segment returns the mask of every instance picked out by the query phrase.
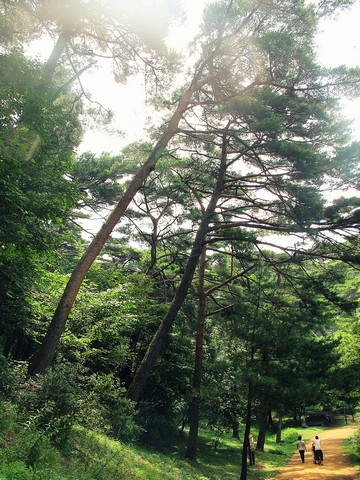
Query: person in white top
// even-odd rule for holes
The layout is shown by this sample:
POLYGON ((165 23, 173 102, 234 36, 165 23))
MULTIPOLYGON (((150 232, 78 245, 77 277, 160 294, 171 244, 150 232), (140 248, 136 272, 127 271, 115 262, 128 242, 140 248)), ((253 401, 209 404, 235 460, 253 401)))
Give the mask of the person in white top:
POLYGON ((298 436, 297 445, 297 449, 299 452, 302 462, 303 464, 305 461, 305 455, 306 447, 305 443, 302 439, 302 436, 300 435, 298 436))
POLYGON ((324 464, 323 463, 323 453, 320 440, 318 436, 316 435, 313 442, 314 458, 314 463, 318 463, 320 465, 324 464))

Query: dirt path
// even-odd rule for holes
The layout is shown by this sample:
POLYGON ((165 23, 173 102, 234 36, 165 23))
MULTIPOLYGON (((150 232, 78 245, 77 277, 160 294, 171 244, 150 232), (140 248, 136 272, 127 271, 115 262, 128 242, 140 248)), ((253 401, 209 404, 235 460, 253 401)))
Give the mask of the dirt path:
POLYGON ((360 472, 351 466, 349 459, 341 446, 342 441, 351 436, 357 431, 357 425, 348 425, 343 427, 330 427, 329 429, 319 432, 319 436, 321 441, 324 457, 323 465, 318 465, 313 463, 311 448, 311 442, 307 442, 307 451, 305 455, 305 464, 302 463, 298 452, 296 452, 289 463, 281 469, 280 473, 271 480, 353 480, 360 480, 360 472))

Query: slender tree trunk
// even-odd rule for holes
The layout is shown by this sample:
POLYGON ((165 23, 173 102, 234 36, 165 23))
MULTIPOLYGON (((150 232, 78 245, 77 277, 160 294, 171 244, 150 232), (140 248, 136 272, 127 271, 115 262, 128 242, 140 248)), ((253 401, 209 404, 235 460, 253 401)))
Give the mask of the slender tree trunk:
POLYGON ((282 427, 282 423, 283 417, 282 413, 280 413, 277 427, 276 438, 276 444, 281 443, 282 427))
POLYGON ((60 58, 63 53, 68 42, 72 34, 68 31, 62 30, 59 35, 56 43, 45 65, 44 69, 44 73, 43 82, 47 85, 52 81, 55 71, 57 65, 58 65, 60 58))
POLYGON ((241 438, 239 436, 239 426, 240 428, 239 422, 236 418, 232 423, 232 437, 237 439, 241 438))
MULTIPOLYGON (((72 273, 40 347, 30 362, 29 373, 33 375, 37 373, 42 373, 51 365, 61 336, 63 332, 70 312, 78 292, 85 277, 115 227, 124 213, 137 192, 151 172, 155 169, 156 164, 169 142, 176 133, 178 126, 183 114, 188 106, 193 92, 197 89, 198 85, 194 80, 188 89, 184 93, 179 101, 177 108, 169 122, 165 131, 157 143, 148 159, 141 167, 129 185, 124 194, 88 247, 72 273)), ((176 310, 178 298, 175 303, 171 308, 176 310)))
POLYGON ((184 412, 183 417, 182 415, 181 426, 181 433, 182 435, 185 429, 185 427, 188 421, 188 412, 184 412))
POLYGON ((185 298, 192 281, 193 277, 205 240, 208 230, 209 223, 213 215, 218 197, 215 198, 210 201, 206 214, 203 218, 198 229, 190 256, 188 260, 180 283, 178 287, 173 300, 163 320, 154 336, 142 361, 136 372, 133 380, 127 392, 127 398, 134 401, 138 401, 144 386, 150 375, 152 369, 155 364, 172 326, 178 312, 185 298))
POLYGON ((210 222, 213 216, 224 185, 224 178, 226 170, 226 134, 224 134, 221 158, 221 162, 218 179, 210 200, 200 223, 189 258, 186 265, 181 281, 178 287, 173 300, 164 318, 150 344, 145 355, 138 368, 130 385, 126 397, 134 401, 138 401, 145 385, 157 360, 163 346, 165 342, 179 310, 185 298, 192 281, 195 270, 204 245, 210 222))
POLYGON ((247 480, 247 457, 250 450, 249 445, 249 439, 251 424, 252 402, 252 384, 249 382, 248 391, 247 405, 246 414, 245 429, 243 443, 242 454, 241 469, 240 480, 247 480))
POLYGON ((268 420, 268 410, 267 408, 263 408, 260 412, 259 419, 259 429, 256 447, 256 449, 260 451, 264 451, 264 447, 265 443, 266 435, 268 420))
MULTIPOLYGON (((264 451, 265 440, 267 427, 267 421, 268 405, 265 398, 262 403, 261 406, 259 418, 259 432, 257 442, 256 449, 260 451, 264 451)), ((263 366, 267 366, 269 362, 269 355, 266 347, 261 348, 261 355, 263 366)))
MULTIPOLYGON (((298 418, 297 419, 298 415, 298 412, 296 404, 293 409, 293 418, 294 422, 297 422, 298 418)), ((300 415, 299 416, 300 418, 300 415)))
POLYGON ((190 460, 196 460, 197 448, 201 398, 201 384, 202 378, 203 356, 205 331, 206 317, 206 304, 205 281, 206 248, 204 247, 200 257, 199 264, 198 302, 198 317, 196 337, 195 360, 194 365, 193 384, 192 382, 193 394, 190 405, 189 412, 190 427, 187 448, 186 457, 190 460))

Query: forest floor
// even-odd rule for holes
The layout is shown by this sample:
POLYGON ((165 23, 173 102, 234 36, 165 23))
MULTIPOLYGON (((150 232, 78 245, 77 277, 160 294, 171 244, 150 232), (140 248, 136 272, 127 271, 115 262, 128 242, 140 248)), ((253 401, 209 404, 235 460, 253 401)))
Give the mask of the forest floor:
POLYGON ((305 455, 305 463, 302 463, 298 452, 296 452, 288 464, 282 468, 278 474, 270 480, 360 480, 360 471, 353 467, 348 456, 345 452, 342 446, 342 442, 356 433, 358 425, 354 424, 350 424, 342 427, 331 427, 319 433, 324 456, 324 460, 323 465, 314 464, 311 449, 311 442, 306 442, 307 451, 305 455))

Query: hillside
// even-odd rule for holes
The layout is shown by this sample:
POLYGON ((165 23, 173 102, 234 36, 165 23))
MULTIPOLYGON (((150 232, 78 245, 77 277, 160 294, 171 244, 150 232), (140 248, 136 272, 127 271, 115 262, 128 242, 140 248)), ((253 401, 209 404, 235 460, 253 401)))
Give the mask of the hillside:
MULTIPOLYGON (((199 461, 191 464, 184 460, 186 433, 179 437, 178 445, 165 452, 160 452, 136 445, 130 445, 115 440, 96 432, 77 427, 73 429, 65 446, 60 450, 51 445, 45 434, 31 429, 31 425, 20 425, 16 423, 10 405, 6 405, 7 412, 3 410, 1 418, 0 480, 7 480, 123 480, 213 480, 218 479, 231 480, 239 478, 241 442, 225 434, 220 440, 211 432, 202 432, 199 449, 199 461)), ((256 465, 248 470, 248 480, 272 478, 293 455, 297 430, 293 428, 283 430, 283 441, 281 445, 275 445, 275 435, 269 432, 266 443, 265 452, 256 452, 256 465)), ((307 428, 305 437, 307 441, 318 431, 319 427, 307 428)), ((340 429, 334 428, 334 432, 340 429)))

